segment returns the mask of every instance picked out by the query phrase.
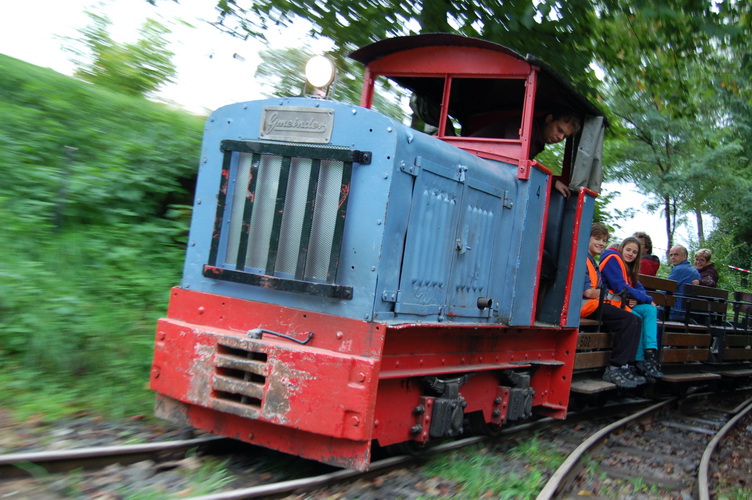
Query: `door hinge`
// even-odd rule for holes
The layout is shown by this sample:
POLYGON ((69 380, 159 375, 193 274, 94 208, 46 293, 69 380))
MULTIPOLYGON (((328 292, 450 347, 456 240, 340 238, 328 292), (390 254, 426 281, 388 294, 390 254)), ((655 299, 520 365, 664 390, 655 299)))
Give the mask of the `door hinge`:
POLYGON ((512 209, 514 203, 512 199, 508 196, 508 191, 506 190, 504 191, 503 202, 503 207, 508 209, 512 209))
POLYGON ((400 161, 400 170, 412 176, 417 177, 420 172, 421 166, 422 161, 420 156, 417 156, 414 164, 410 165, 404 161, 400 161))
POLYGON ((458 182, 463 183, 465 182, 466 176, 467 170, 468 172, 468 167, 465 165, 458 165, 457 170, 457 178, 458 182))

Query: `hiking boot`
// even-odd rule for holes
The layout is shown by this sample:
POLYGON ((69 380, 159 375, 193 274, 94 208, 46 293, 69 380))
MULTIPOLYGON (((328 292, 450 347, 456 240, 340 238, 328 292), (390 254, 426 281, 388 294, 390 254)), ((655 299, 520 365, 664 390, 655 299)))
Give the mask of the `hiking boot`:
POLYGON ((636 366, 640 373, 644 375, 649 378, 655 379, 659 379, 663 377, 663 374, 660 369, 657 363, 654 359, 649 359, 645 359, 637 362, 636 366))
POLYGON ((634 388, 639 385, 631 373, 628 368, 614 367, 608 367, 602 376, 602 380, 612 383, 621 388, 634 388))
POLYGON ((627 369, 627 377, 631 376, 633 380, 638 384, 636 385, 642 385, 646 383, 647 379, 643 376, 638 373, 636 367, 633 365, 629 365, 627 369))

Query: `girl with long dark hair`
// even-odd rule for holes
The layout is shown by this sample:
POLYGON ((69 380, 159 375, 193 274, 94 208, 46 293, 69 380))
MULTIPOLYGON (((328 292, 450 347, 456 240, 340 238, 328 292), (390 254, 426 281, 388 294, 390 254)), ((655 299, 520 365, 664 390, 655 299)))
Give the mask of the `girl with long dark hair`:
POLYGON ((640 267, 641 247, 640 241, 634 237, 628 237, 622 241, 617 250, 612 248, 605 250, 601 256, 599 265, 603 282, 608 286, 612 302, 627 301, 621 305, 642 318, 642 329, 639 346, 636 355, 636 368, 649 379, 660 379, 663 375, 659 367, 656 352, 658 347, 657 342, 657 310, 651 297, 647 294, 638 277, 640 267))

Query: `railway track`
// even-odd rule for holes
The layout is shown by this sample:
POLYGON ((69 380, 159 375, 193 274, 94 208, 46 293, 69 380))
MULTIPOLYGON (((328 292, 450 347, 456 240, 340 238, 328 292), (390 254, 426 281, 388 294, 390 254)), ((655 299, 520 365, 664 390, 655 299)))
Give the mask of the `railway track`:
MULTIPOLYGON (((243 465, 234 468, 233 490, 221 491, 192 498, 214 499, 253 498, 330 488, 343 488, 342 483, 383 478, 392 470, 405 470, 433 454, 439 454, 486 441, 487 437, 472 437, 433 447, 419 456, 394 456, 374 461, 369 472, 364 474, 349 470, 341 470, 223 438, 211 437, 207 438, 142 445, 111 446, 0 455, 0 498, 52 498, 43 487, 53 481, 55 476, 63 477, 58 482, 106 482, 114 475, 132 475, 134 470, 149 482, 151 477, 160 476, 185 461, 186 454, 190 452, 193 462, 203 463, 205 458, 230 456, 243 465), (275 467, 286 472, 280 474, 268 474, 275 467), (24 492, 41 490, 45 493, 35 496, 24 492), (275 461, 283 465, 279 467, 272 465, 275 461)), ((501 436, 510 436, 548 426, 554 422, 546 418, 502 429, 501 436)))
POLYGON ((634 492, 649 493, 661 497, 686 496, 709 499, 709 466, 719 443, 732 427, 752 410, 752 399, 747 391, 746 400, 740 401, 737 394, 709 395, 700 394, 679 400, 675 399, 666 400, 636 412, 599 430, 583 441, 567 458, 550 479, 537 498, 543 500, 566 497, 572 495, 597 495, 602 485, 608 485, 613 494, 614 485, 620 484, 634 492))
MULTIPOLYGON (((59 498, 48 494, 46 489, 54 475, 63 476, 69 472, 96 474, 107 474, 107 467, 116 464, 126 466, 130 464, 149 463, 140 469, 150 468, 159 472, 182 460, 190 452, 194 457, 226 456, 236 450, 244 454, 256 455, 258 460, 263 461, 267 458, 292 461, 292 468, 298 468, 304 460, 280 454, 222 437, 209 436, 196 439, 134 445, 125 445, 17 453, 0 455, 0 498, 59 498)), ((314 475, 301 478, 280 480, 264 472, 244 479, 254 485, 190 498, 206 500, 257 498, 315 489, 384 473, 394 468, 405 467, 430 454, 443 453, 484 441, 488 437, 478 436, 455 441, 434 447, 421 456, 402 455, 389 457, 372 462, 370 471, 363 473, 346 469, 338 469, 315 463, 311 465, 314 475)), ((551 419, 546 418, 504 429, 501 435, 509 435, 549 424, 551 419)))
MULTIPOLYGON (((145 445, 118 446, 49 452, 22 453, 0 456, 0 479, 35 476, 34 472, 43 469, 50 474, 83 469, 102 469, 109 464, 151 463, 155 470, 164 470, 172 463, 179 462, 189 450, 196 450, 195 457, 228 455, 227 446, 238 445, 237 441, 214 437, 145 445)), ((399 473, 410 468, 415 469, 415 464, 426 459, 427 455, 444 453, 493 439, 479 436, 454 441, 431 448, 427 453, 418 457, 406 455, 390 457, 372 462, 371 470, 366 473, 320 466, 305 471, 305 477, 291 475, 249 474, 231 483, 234 488, 191 497, 200 500, 226 500, 246 498, 279 497, 306 492, 335 492, 347 489, 344 483, 379 481, 383 478, 389 481, 389 473, 399 473)), ((564 422, 557 421, 558 425, 564 427, 583 427, 582 422, 607 419, 614 420, 637 406, 636 414, 646 415, 677 403, 672 400, 657 404, 653 401, 634 399, 612 407, 574 414, 564 422), (608 417, 608 412, 621 413, 618 417, 608 417)), ((507 437, 527 431, 534 431, 542 428, 551 429, 551 419, 542 419, 537 421, 505 428, 501 434, 507 437)), ((241 444, 240 453, 258 455, 253 459, 259 462, 290 459, 273 455, 267 450, 241 444)), ((295 463, 287 463, 289 469, 299 469, 307 465, 295 463)), ((669 416, 675 425, 670 427, 676 429, 681 427, 677 417, 669 416)), ((573 447, 583 438, 572 435, 573 447)), ((29 496, 8 496, 8 498, 33 498, 29 496)), ((0 482, 0 497, 4 497, 3 490, 0 482)), ((683 403, 680 408, 687 408, 688 403, 683 403)), ((620 435, 619 441, 624 441, 624 435, 620 435)), ((238 470, 248 471, 247 467, 238 470)), ((564 490, 557 488, 556 493, 564 490)), ((351 498, 345 495, 341 498, 351 498)))

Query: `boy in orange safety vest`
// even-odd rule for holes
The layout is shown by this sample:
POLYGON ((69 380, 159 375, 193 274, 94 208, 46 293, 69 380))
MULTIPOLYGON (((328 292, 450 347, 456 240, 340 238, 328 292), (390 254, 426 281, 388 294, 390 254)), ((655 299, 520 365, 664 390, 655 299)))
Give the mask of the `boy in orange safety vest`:
POLYGON ((645 383, 646 379, 632 371, 641 333, 641 319, 636 315, 626 310, 612 304, 606 298, 601 303, 600 298, 601 293, 606 293, 601 288, 600 272, 594 259, 594 255, 598 255, 605 249, 609 236, 608 229, 602 223, 594 223, 591 228, 591 232, 588 249, 587 271, 582 297, 581 318, 599 319, 609 330, 613 335, 613 343, 610 361, 610 365, 603 374, 603 380, 624 388, 633 388, 645 383))

